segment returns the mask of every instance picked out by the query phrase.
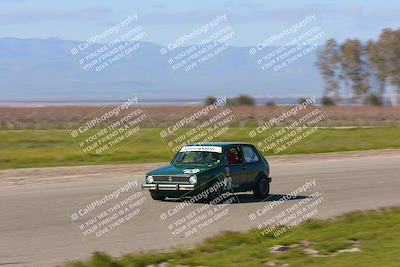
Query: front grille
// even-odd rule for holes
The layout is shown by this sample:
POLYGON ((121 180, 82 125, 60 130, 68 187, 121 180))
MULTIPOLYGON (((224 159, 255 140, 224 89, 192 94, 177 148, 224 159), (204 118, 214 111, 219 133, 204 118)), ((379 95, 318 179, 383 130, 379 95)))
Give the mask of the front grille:
POLYGON ((154 182, 169 183, 188 183, 188 177, 170 176, 153 176, 154 182))

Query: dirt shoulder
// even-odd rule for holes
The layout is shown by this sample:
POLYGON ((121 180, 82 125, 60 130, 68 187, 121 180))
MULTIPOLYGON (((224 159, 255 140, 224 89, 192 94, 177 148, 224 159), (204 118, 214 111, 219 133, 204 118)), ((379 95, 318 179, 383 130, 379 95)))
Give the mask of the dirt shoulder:
MULTIPOLYGON (((148 171, 152 169, 166 164, 166 162, 158 163, 129 164, 113 165, 78 166, 35 168, 0 170, 0 187, 12 187, 33 184, 40 184, 61 183, 86 180, 95 179, 108 179, 111 177, 120 177, 133 175, 143 175, 148 171)), ((330 153, 298 155, 268 157, 271 166, 278 164, 330 161, 335 160, 348 160, 369 157, 374 157, 378 158, 381 156, 400 155, 400 150, 395 150, 390 149, 386 150, 375 150, 355 152, 330 153)))

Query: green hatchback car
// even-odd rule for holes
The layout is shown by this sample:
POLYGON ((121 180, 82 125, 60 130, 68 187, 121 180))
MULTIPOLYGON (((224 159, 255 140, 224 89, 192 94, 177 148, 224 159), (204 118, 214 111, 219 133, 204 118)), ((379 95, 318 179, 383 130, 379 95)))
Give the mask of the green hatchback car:
POLYGON ((176 154, 170 164, 153 170, 146 174, 146 181, 142 186, 143 189, 149 190, 152 198, 156 200, 164 200, 168 197, 175 198, 179 198, 192 197, 202 195, 207 200, 215 199, 223 193, 228 191, 233 192, 238 192, 253 191, 256 198, 266 198, 269 193, 271 177, 269 177, 270 169, 267 161, 254 145, 245 143, 227 142, 214 142, 210 143, 192 144, 184 147, 176 154), (207 192, 207 196, 204 196, 204 192, 207 192))

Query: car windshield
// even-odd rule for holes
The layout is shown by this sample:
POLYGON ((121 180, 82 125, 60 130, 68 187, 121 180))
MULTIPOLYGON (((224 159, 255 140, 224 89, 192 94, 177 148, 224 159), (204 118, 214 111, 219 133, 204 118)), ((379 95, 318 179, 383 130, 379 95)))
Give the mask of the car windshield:
POLYGON ((219 153, 203 151, 187 151, 185 152, 178 152, 172 161, 172 163, 179 164, 198 164, 211 165, 217 163, 219 163, 221 159, 220 160, 221 154, 219 153))

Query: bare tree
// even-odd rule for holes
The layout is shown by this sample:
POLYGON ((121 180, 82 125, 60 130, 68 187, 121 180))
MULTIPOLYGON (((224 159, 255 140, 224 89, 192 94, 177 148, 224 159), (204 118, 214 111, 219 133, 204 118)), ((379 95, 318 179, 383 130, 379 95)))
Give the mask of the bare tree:
POLYGON ((381 103, 386 90, 386 86, 390 84, 392 87, 392 106, 397 105, 400 88, 400 29, 396 30, 384 29, 377 41, 370 40, 365 46, 357 39, 349 39, 340 45, 333 39, 327 40, 323 49, 319 52, 316 64, 320 71, 325 82, 325 96, 334 93, 337 101, 339 94, 340 87, 350 88, 354 96, 365 101, 372 98, 378 98, 373 101, 381 103), (378 84, 378 94, 370 93, 370 88, 374 87, 372 81, 378 84))
POLYGON ((359 40, 355 39, 349 39, 341 45, 340 50, 341 48, 340 60, 343 78, 345 80, 350 84, 353 92, 356 97, 361 98, 365 97, 369 90, 368 77, 368 73, 366 67, 364 50, 359 40))
POLYGON ((330 39, 325 42, 325 47, 318 53, 316 65, 319 69, 321 73, 326 85, 325 90, 325 95, 334 95, 337 101, 339 98, 339 48, 337 43, 335 39, 330 39))
POLYGON ((365 50, 366 49, 371 68, 371 76, 375 77, 379 84, 379 94, 380 98, 383 98, 388 77, 388 63, 385 59, 383 52, 378 43, 371 40, 367 43, 365 50))
POLYGON ((382 54, 383 59, 386 64, 386 70, 390 84, 393 86, 391 101, 393 106, 397 105, 398 96, 397 95, 400 88, 400 29, 398 30, 385 29, 381 34, 377 43, 382 54))

